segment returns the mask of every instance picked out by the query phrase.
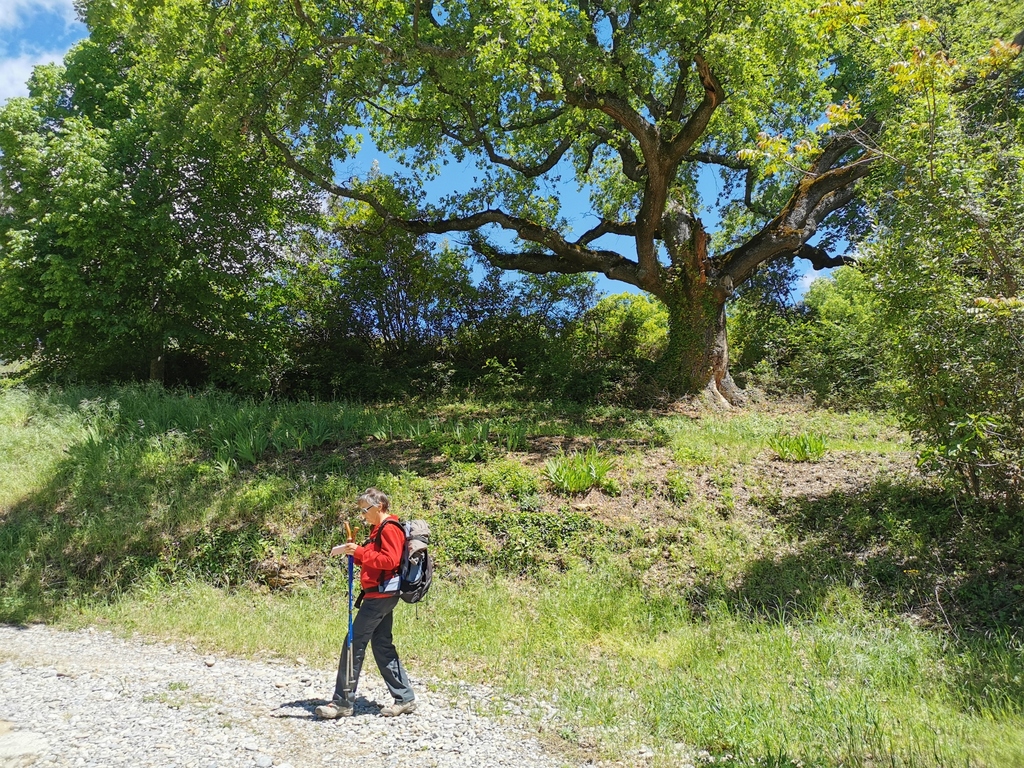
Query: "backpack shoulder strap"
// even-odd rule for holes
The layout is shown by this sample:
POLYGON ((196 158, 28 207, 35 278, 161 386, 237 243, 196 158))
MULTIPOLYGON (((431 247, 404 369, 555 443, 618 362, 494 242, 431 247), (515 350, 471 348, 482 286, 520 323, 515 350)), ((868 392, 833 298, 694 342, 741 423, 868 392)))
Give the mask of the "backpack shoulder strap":
POLYGON ((403 539, 405 536, 405 527, 397 518, 389 517, 382 522, 377 531, 377 535, 368 540, 368 543, 372 541, 380 545, 384 527, 390 523, 398 527, 403 532, 403 539))

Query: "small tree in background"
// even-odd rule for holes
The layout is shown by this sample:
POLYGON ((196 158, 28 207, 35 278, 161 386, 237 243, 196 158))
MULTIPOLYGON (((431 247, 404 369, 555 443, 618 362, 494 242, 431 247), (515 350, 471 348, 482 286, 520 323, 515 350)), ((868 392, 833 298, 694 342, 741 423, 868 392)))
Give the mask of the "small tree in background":
MULTIPOLYGON (((266 295, 289 326, 291 369, 285 373, 284 390, 363 397, 394 397, 409 394, 436 395, 455 387, 485 392, 560 397, 565 393, 565 373, 571 369, 567 336, 573 324, 594 303, 594 279, 586 275, 511 276, 486 264, 475 265, 465 252, 448 243, 417 236, 388 225, 366 208, 337 200, 319 225, 304 232, 279 275, 279 284, 266 295)), ((375 178, 382 195, 395 194, 386 177, 375 178)))
POLYGON ((666 307, 658 300, 642 294, 628 292, 603 297, 578 320, 569 337, 570 363, 565 372, 566 394, 573 399, 583 401, 601 400, 647 406, 659 394, 655 367, 668 342, 668 316, 666 307))
POLYGON ((975 497, 994 498, 1019 509, 1024 491, 1024 303, 1020 294, 1024 271, 1024 64, 1020 51, 1023 33, 1013 43, 997 42, 975 67, 962 66, 946 56, 938 38, 928 38, 909 51, 898 85, 908 107, 903 122, 891 126, 883 137, 889 156, 874 184, 873 209, 878 221, 877 235, 868 242, 866 266, 877 288, 888 345, 903 383, 901 402, 903 416, 921 446, 924 465, 955 481, 975 497))
POLYGON ((818 404, 839 408, 884 408, 893 406, 891 373, 885 364, 885 347, 878 335, 881 329, 876 317, 874 287, 859 267, 845 266, 836 270, 831 277, 815 279, 801 300, 794 302, 789 290, 794 277, 791 271, 776 269, 754 281, 732 307, 732 343, 738 354, 737 363, 738 374, 744 382, 758 387, 770 394, 809 396, 818 404))
POLYGON ((0 359, 31 358, 42 372, 75 377, 164 379, 167 361, 189 361, 195 375, 262 388, 270 383, 259 379, 276 353, 272 330, 263 323, 257 292, 276 262, 287 220, 302 217, 301 191, 258 150, 230 149, 215 141, 209 130, 185 129, 186 98, 174 83, 158 82, 145 69, 134 66, 132 46, 101 29, 68 53, 64 66, 39 66, 30 80, 30 96, 12 99, 0 109, 0 359))
POLYGON ((284 390, 328 396, 393 397, 405 393, 422 368, 439 360, 466 320, 475 295, 464 254, 388 226, 348 203, 335 207, 294 245, 279 274, 281 284, 267 295, 287 320, 291 366, 284 376, 284 390))

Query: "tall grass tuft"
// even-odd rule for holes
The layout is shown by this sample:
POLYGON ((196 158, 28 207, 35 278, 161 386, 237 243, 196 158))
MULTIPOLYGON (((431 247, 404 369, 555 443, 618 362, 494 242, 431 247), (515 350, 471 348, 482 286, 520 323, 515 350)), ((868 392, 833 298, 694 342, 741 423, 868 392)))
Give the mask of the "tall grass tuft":
POLYGON ((545 462, 545 475, 557 491, 567 494, 578 494, 586 492, 595 487, 613 489, 607 477, 614 464, 611 458, 600 455, 595 446, 582 453, 574 452, 568 455, 561 453, 545 462))
POLYGON ((819 462, 827 452, 827 445, 823 435, 810 433, 802 433, 795 436, 777 434, 769 437, 767 441, 769 446, 781 460, 795 462, 819 462))

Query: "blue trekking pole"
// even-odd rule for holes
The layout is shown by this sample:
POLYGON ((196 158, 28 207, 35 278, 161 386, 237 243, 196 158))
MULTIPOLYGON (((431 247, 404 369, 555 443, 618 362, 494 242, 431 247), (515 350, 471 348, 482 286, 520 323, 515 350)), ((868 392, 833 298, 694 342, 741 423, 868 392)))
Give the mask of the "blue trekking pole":
MULTIPOLYGON (((346 696, 346 700, 351 701, 349 694, 353 692, 352 688, 353 670, 353 597, 354 575, 354 555, 348 555, 348 614, 347 661, 345 684, 344 689, 346 696)), ((350 525, 346 520, 345 525, 348 543, 353 543, 354 539, 350 525)))

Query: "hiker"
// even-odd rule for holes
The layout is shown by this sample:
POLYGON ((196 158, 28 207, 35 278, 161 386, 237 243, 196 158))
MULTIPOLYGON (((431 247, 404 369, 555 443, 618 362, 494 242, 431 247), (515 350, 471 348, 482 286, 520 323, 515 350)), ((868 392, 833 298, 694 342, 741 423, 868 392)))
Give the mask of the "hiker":
POLYGON ((315 715, 323 720, 353 715, 355 691, 368 642, 372 645, 373 655, 381 675, 394 699, 394 703, 381 709, 380 715, 390 717, 414 712, 416 705, 415 696, 408 677, 400 662, 392 637, 393 611, 400 599, 398 572, 405 544, 405 535, 401 525, 384 525, 385 520, 398 518, 390 514, 388 497, 377 488, 368 488, 358 499, 359 508, 370 529, 370 538, 363 546, 351 542, 332 548, 330 555, 351 555, 360 567, 360 584, 362 591, 357 602, 358 612, 352 624, 352 650, 351 679, 348 681, 348 643, 343 647, 332 702, 316 707, 315 715))

